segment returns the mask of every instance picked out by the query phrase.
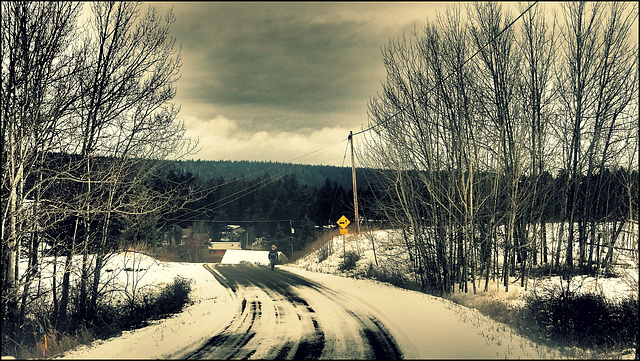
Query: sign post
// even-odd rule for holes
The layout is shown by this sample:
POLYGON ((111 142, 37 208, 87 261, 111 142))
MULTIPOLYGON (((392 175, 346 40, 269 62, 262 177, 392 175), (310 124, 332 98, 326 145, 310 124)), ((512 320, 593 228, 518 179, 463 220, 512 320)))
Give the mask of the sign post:
POLYGON ((337 222, 337 224, 341 227, 340 231, 340 235, 343 235, 342 239, 343 245, 343 258, 346 254, 345 238, 344 235, 348 234, 348 230, 347 227, 350 223, 350 221, 343 215, 337 222))

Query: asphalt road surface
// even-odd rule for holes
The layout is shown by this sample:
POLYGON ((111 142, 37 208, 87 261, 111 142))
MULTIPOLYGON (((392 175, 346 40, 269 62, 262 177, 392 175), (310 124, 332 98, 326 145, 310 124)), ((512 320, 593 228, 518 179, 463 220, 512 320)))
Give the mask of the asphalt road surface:
POLYGON ((206 264, 205 268, 228 290, 234 300, 238 302, 238 308, 232 322, 219 334, 214 335, 199 348, 185 357, 191 359, 401 359, 402 354, 392 336, 384 326, 366 307, 319 284, 281 269, 270 270, 267 266, 244 264, 206 264))

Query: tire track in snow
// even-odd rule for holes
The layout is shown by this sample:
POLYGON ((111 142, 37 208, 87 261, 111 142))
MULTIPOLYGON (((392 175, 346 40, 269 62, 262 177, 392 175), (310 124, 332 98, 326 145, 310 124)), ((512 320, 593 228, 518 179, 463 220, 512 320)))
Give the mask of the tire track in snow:
POLYGON ((218 265, 205 265, 205 267, 230 293, 239 303, 239 308, 231 323, 221 332, 210 339, 187 358, 192 359, 321 359, 335 358, 356 359, 398 359, 403 356, 393 337, 380 321, 366 309, 353 303, 326 287, 294 274, 281 270, 270 271, 268 267, 252 265, 218 265))

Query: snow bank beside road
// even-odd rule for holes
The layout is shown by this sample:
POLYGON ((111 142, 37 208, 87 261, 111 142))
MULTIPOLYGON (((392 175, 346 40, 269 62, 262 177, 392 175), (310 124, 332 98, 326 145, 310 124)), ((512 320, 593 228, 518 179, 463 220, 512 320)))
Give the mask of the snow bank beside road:
MULTIPOLYGON (((516 335, 506 326, 491 320, 474 310, 459 306, 447 300, 369 280, 361 280, 311 272, 292 266, 281 266, 285 270, 301 275, 330 288, 372 312, 393 335, 405 358, 555 358, 561 356, 548 348, 536 345, 516 335)), ((82 346, 56 357, 75 359, 94 359, 177 358, 197 348, 230 324, 239 306, 224 287, 204 268, 203 264, 153 261, 140 258, 141 264, 146 263, 148 267, 144 276, 146 283, 170 282, 176 276, 192 279, 192 300, 196 303, 185 308, 183 312, 167 319, 156 321, 149 326, 136 330, 124 332, 121 336, 93 342, 90 346, 82 346)), ((250 255, 258 257, 258 252, 250 255)), ((304 293, 304 287, 298 291, 304 293)))
POLYGON ((243 261, 249 263, 256 264, 269 265, 268 251, 237 250, 236 250, 226 250, 225 254, 220 263, 223 264, 237 264, 243 261))
POLYGON ((537 359, 562 358, 561 354, 556 350, 536 344, 521 337, 507 326, 482 315, 479 311, 458 305, 450 301, 418 292, 405 290, 383 283, 367 280, 359 280, 332 275, 311 272, 292 266, 285 266, 284 269, 322 284, 364 306, 372 311, 392 333, 403 353, 403 358, 449 358, 460 359, 533 358, 537 359))
POLYGON ((155 321, 149 326, 139 329, 123 332, 121 336, 103 340, 94 341, 91 345, 79 347, 56 357, 65 358, 94 359, 131 359, 142 358, 149 359, 170 357, 175 354, 195 349, 212 336, 222 331, 231 321, 237 309, 237 303, 233 302, 227 290, 199 263, 188 263, 158 262, 150 267, 145 275, 147 282, 171 282, 175 276, 179 276, 194 280, 191 296, 194 304, 185 308, 183 312, 167 319, 155 321))

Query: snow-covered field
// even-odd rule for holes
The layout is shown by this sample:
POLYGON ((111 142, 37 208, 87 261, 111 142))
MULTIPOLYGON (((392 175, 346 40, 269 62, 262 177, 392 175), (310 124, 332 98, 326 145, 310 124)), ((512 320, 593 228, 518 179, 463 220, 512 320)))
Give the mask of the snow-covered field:
MULTIPOLYGON (((294 266, 315 273, 355 276, 365 273, 367 268, 376 264, 385 269, 407 274, 408 257, 401 247, 401 233, 397 231, 384 230, 364 233, 356 237, 348 235, 335 237, 320 249, 297 261, 294 266), (353 251, 361 256, 354 270, 340 270, 340 265, 343 261, 343 255, 353 251)), ((562 285, 578 292, 601 292, 610 300, 621 300, 632 294, 639 294, 638 286, 639 274, 637 252, 620 251, 614 254, 614 261, 619 278, 596 278, 589 276, 575 276, 570 285, 562 285)), ((478 280, 477 290, 478 294, 474 295, 469 284, 469 293, 457 294, 451 298, 471 300, 466 304, 481 303, 483 298, 497 300, 511 307, 523 306, 525 297, 532 292, 544 290, 563 283, 559 275, 540 280, 529 279, 525 287, 520 286, 520 281, 512 277, 508 293, 500 283, 490 281, 487 292, 483 292, 485 279, 478 280)), ((572 357, 588 358, 601 356, 592 354, 585 350, 574 349, 569 351, 572 357)), ((629 350, 614 356, 617 358, 634 358, 634 350, 629 350)), ((635 246, 625 237, 623 247, 637 247, 637 239, 635 246)), ((548 228, 549 233, 557 232, 558 224, 548 228)), ((636 224, 632 233, 637 235, 638 229, 636 224)), ((492 333, 492 337, 496 337, 499 333, 492 333)), ((464 307, 465 311, 459 313, 467 313, 468 308, 464 307)), ((507 331, 507 326, 503 325, 507 331)))
MULTIPOLYGON (((406 358, 564 358, 559 351, 535 344, 519 336, 506 325, 493 321, 476 310, 458 305, 451 301, 369 280, 349 278, 340 275, 338 268, 343 251, 355 250, 364 256, 358 263, 363 268, 375 262, 371 240, 374 236, 378 264, 390 263, 402 256, 390 246, 390 232, 379 232, 358 237, 336 237, 331 244, 332 250, 322 262, 318 262, 321 249, 292 264, 277 267, 303 276, 331 288, 353 302, 363 305, 378 317, 391 332, 406 358)), ((133 292, 122 285, 135 278, 137 289, 145 289, 169 283, 177 276, 193 279, 192 304, 182 312, 169 318, 152 322, 150 326, 131 331, 126 331, 120 336, 76 348, 56 357, 83 359, 150 358, 168 358, 194 348, 224 329, 235 315, 239 305, 223 286, 199 263, 161 262, 139 253, 127 252, 112 257, 107 267, 111 272, 105 273, 117 279, 118 288, 125 296, 133 292)), ((244 262, 266 264, 266 252, 245 251, 229 255, 224 263, 237 263, 244 262)), ((597 285, 613 295, 629 293, 627 282, 615 280, 599 280, 597 285)), ((634 275, 637 284, 637 267, 634 275)))
MULTIPOLYGON (((294 266, 313 272, 344 275, 351 275, 365 272, 368 267, 376 264, 383 268, 408 273, 409 256, 403 250, 400 232, 389 230, 383 230, 364 233, 356 237, 350 236, 337 236, 321 248, 296 261, 294 266), (357 261, 357 269, 353 270, 341 271, 340 266, 344 253, 354 252, 360 255, 360 260, 357 261)), ((627 296, 631 292, 638 292, 637 288, 639 275, 638 271, 638 260, 633 260, 634 252, 621 251, 614 255, 614 263, 619 264, 615 271, 620 274, 620 278, 596 278, 588 276, 577 276, 574 280, 575 285, 581 287, 581 291, 589 292, 594 291, 603 291, 610 299, 617 299, 627 296)), ((560 277, 550 277, 541 282, 530 278, 526 288, 528 292, 534 289, 550 284, 556 284, 560 282, 560 277)), ((511 282, 510 291, 524 294, 525 288, 520 286, 520 282, 511 282)), ((484 277, 479 281, 478 290, 484 286, 484 277)))

